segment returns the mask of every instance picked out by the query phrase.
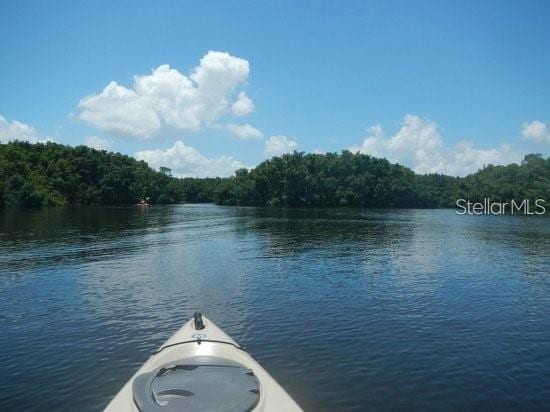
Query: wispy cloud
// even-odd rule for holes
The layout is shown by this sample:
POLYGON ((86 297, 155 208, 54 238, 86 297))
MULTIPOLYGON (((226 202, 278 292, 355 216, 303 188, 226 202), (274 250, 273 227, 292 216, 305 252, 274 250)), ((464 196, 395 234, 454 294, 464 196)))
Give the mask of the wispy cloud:
POLYGON ((231 108, 232 112, 237 116, 243 116, 248 114, 252 112, 255 108, 253 102, 245 93, 241 91, 238 96, 236 101, 233 104, 231 108))
POLYGON ((263 137, 263 133, 259 130, 249 124, 226 124, 225 128, 231 135, 240 139, 260 139, 263 137))
POLYGON ((297 149, 298 145, 294 139, 283 136, 272 136, 265 142, 264 153, 267 157, 277 156, 283 154, 292 152, 297 149))
POLYGON ((229 156, 212 157, 208 157, 198 151, 194 148, 185 144, 181 141, 176 141, 173 146, 166 149, 158 149, 142 151, 135 153, 134 157, 139 160, 143 160, 148 163, 151 167, 158 169, 163 166, 172 169, 175 176, 182 177, 223 177, 232 175, 236 169, 245 167, 243 164, 229 156))
POLYGON ((89 136, 84 139, 84 145, 99 150, 107 150, 110 148, 111 144, 110 140, 103 138, 102 138, 95 136, 89 136))
POLYGON ((393 162, 397 162, 409 167, 419 173, 442 173, 452 175, 463 176, 476 171, 486 165, 491 164, 506 164, 520 161, 523 156, 509 145, 505 144, 489 149, 482 149, 467 141, 463 141, 453 147, 445 146, 436 123, 428 119, 424 119, 418 116, 407 114, 404 118, 401 127, 395 135, 386 137, 381 125, 372 126, 368 130, 368 134, 360 145, 350 147, 350 151, 366 153, 378 157, 384 157, 393 162))
POLYGON ((528 122, 522 124, 522 130, 521 134, 524 139, 529 140, 536 142, 542 143, 543 142, 550 143, 550 125, 544 123, 539 121, 534 121, 528 122))
POLYGON ((16 140, 23 141, 27 141, 33 143, 42 143, 54 141, 56 140, 51 137, 41 137, 34 127, 16 120, 9 121, 0 115, 0 143, 5 143, 16 140))
POLYGON ((38 135, 35 129, 31 126, 27 124, 14 120, 10 122, 0 115, 0 142, 4 143, 9 141, 16 140, 21 140, 30 141, 34 142, 38 140, 38 135))

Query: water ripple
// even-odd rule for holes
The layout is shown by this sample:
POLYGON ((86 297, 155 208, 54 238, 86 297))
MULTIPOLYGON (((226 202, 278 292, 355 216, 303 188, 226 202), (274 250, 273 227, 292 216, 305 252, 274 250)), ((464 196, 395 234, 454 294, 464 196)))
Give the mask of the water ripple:
POLYGON ((251 352, 306 410, 476 410, 495 409, 544 410, 550 402, 548 343, 550 339, 550 220, 546 218, 457 216, 448 210, 385 211, 367 210, 281 210, 188 205, 174 207, 128 208, 85 208, 38 211, 3 211, 0 215, 0 410, 101 410, 143 361, 197 309, 202 310, 251 352))

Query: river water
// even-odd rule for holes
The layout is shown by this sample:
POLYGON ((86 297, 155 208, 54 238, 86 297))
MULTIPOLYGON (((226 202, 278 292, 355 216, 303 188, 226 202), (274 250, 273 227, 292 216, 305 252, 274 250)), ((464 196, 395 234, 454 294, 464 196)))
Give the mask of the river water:
POLYGON ((457 216, 453 210, 372 210, 348 209, 289 210, 188 205, 146 208, 80 208, 33 211, 0 210, 0 410, 101 410, 150 354, 199 309, 251 353, 307 411, 413 410, 541 410, 550 408, 550 221, 549 217, 491 216, 457 216))

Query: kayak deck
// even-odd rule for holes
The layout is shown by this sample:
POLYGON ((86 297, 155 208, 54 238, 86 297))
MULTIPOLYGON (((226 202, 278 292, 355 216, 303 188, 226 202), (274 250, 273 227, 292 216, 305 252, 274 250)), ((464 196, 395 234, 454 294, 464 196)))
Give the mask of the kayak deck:
POLYGON ((155 353, 134 375, 124 386, 107 407, 105 411, 135 411, 148 412, 161 411, 170 412, 183 410, 188 411, 302 411, 294 401, 286 392, 258 363, 233 340, 212 322, 199 314, 195 314, 195 318, 188 322, 160 347, 155 353))

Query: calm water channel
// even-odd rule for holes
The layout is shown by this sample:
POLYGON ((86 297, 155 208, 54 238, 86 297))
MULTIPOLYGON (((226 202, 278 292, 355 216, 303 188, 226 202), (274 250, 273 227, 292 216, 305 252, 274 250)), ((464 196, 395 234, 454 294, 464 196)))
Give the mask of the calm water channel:
POLYGON ((196 311, 200 310, 240 343, 282 384, 304 409, 314 411, 410 410, 541 410, 550 408, 550 217, 459 216, 452 210, 423 210, 381 211, 349 209, 285 210, 184 205, 147 208, 81 208, 35 211, 0 211, 0 410, 101 410, 148 356, 196 311))

